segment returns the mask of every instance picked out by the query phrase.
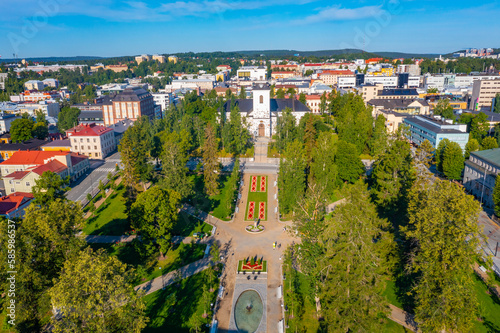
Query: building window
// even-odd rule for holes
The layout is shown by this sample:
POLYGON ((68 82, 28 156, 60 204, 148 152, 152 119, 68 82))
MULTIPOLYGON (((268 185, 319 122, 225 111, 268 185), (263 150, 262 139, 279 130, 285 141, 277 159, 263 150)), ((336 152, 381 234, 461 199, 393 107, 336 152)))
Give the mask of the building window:
POLYGON ((95 137, 93 140, 94 144, 96 141, 95 137))
POLYGON ((13 181, 11 180, 9 180, 9 184, 13 184, 13 181))
POLYGON ((94 146, 94 149, 97 150, 97 146, 94 146))
POLYGON ((263 96, 262 95, 258 98, 260 99, 260 103, 263 104, 263 96))
POLYGON ((87 138, 87 142, 90 142, 90 140, 91 139, 87 138))
POLYGON ((11 188, 11 193, 14 193, 15 191, 15 189, 13 188, 11 188))
POLYGON ((29 187, 30 185, 30 183, 28 182, 26 182, 26 186, 29 187))

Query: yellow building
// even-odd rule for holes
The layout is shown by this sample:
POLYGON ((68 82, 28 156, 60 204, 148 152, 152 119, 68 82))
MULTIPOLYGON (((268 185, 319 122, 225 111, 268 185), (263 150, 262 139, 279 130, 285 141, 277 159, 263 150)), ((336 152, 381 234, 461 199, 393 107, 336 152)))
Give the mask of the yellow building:
POLYGON ((65 140, 55 140, 50 142, 46 144, 41 147, 42 151, 64 151, 68 152, 71 151, 71 143, 69 139, 65 140))
POLYGON ((172 56, 168 56, 168 60, 169 62, 173 62, 175 65, 178 61, 178 57, 174 55, 170 55, 172 56))

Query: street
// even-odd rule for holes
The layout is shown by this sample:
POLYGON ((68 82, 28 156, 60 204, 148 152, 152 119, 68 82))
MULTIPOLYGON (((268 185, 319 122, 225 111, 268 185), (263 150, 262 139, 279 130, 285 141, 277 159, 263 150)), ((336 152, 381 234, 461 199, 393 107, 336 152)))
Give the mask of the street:
POLYGON ((66 196, 69 200, 76 201, 81 201, 94 189, 98 187, 100 180, 104 181, 107 177, 108 173, 114 171, 117 163, 121 165, 120 157, 120 153, 117 152, 107 157, 104 161, 98 160, 94 160, 90 162, 91 166, 87 173, 74 183, 70 185, 72 187, 70 191, 67 192, 66 196))

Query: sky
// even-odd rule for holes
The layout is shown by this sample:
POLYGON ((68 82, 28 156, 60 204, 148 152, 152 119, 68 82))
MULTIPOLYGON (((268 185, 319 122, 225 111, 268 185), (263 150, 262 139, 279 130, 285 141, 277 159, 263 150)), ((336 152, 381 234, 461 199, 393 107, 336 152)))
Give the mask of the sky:
POLYGON ((145 54, 167 54, 181 52, 190 52, 291 49, 304 51, 355 48, 373 52, 385 51, 444 54, 470 47, 500 47, 498 36, 500 29, 500 1, 426 0, 345 1, 337 2, 318 0, 244 0, 235 1, 219 0, 198 1, 194 0, 177 1, 157 0, 140 1, 93 0, 0 0, 0 55, 4 58, 12 58, 14 53, 19 58, 61 56, 100 56, 104 57, 145 54))

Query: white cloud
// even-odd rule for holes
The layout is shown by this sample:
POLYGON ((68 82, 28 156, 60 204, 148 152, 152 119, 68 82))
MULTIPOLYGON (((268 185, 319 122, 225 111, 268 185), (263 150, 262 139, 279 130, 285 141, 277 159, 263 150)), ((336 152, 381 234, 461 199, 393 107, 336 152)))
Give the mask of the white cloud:
POLYGON ((293 23, 300 24, 307 24, 328 21, 353 20, 362 19, 377 16, 383 14, 385 11, 379 6, 367 6, 356 8, 342 8, 339 6, 332 7, 324 8, 319 9, 318 13, 313 15, 308 16, 303 19, 297 20, 293 23))

